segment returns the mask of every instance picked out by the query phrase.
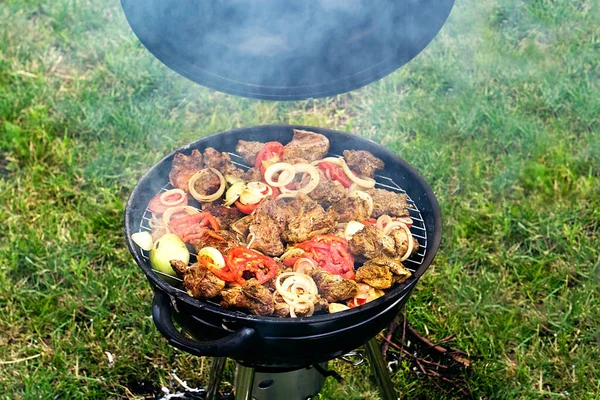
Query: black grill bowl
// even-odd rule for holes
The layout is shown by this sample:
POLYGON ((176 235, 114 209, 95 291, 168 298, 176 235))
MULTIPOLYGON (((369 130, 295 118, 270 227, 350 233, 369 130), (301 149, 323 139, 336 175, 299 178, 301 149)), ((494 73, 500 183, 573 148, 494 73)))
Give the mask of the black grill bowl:
POLYGON ((174 346, 184 351, 200 356, 229 357, 243 364, 261 368, 299 368, 332 359, 360 346, 374 336, 392 320, 406 302, 411 291, 433 260, 441 242, 441 214, 439 205, 429 185, 409 164, 377 143, 352 134, 315 127, 280 125, 268 125, 231 130, 200 139, 171 153, 155 165, 142 177, 133 191, 126 206, 125 229, 127 245, 136 262, 140 266, 154 290, 153 319, 160 332, 174 346), (342 154, 344 149, 368 150, 385 162, 385 170, 380 174, 390 178, 410 196, 421 214, 427 237, 422 263, 414 265, 415 273, 405 283, 389 290, 385 296, 357 308, 339 313, 296 318, 261 317, 224 309, 214 303, 192 298, 182 291, 173 287, 154 273, 147 258, 131 239, 131 234, 138 231, 149 200, 161 190, 167 182, 172 160, 176 152, 190 153, 193 148, 202 151, 208 146, 221 151, 234 152, 238 140, 271 141, 290 142, 294 129, 305 129, 325 135, 331 142, 330 154, 342 154), (176 328, 173 321, 180 325, 181 331, 176 328))

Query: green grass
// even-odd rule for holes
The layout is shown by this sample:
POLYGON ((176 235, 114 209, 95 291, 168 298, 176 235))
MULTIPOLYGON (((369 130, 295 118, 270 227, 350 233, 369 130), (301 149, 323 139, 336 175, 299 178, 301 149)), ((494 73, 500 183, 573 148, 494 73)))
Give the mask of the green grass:
MULTIPOLYGON (((201 88, 168 70, 145 50, 130 31, 117 2, 8 0, 0 3, 0 265, 0 399, 58 398, 75 399, 141 398, 148 385, 178 387, 169 376, 173 369, 192 386, 205 384, 210 361, 177 352, 161 338, 150 317, 151 290, 123 244, 122 224, 124 203, 139 177, 166 153, 194 139, 230 128, 272 123, 299 123, 352 131, 388 146, 418 169, 432 185, 444 212, 444 239, 438 256, 407 304, 408 321, 434 341, 456 333, 455 347, 467 351, 475 362, 468 380, 475 398, 600 398, 599 334, 600 212, 600 17, 597 1, 489 1, 459 0, 441 34, 413 62, 380 81, 352 93, 311 102, 274 103, 242 99, 201 88), (115 356, 114 365, 108 365, 107 350, 115 356)), ((328 380, 320 399, 378 399, 366 365, 355 369, 337 361, 332 365, 347 379, 343 386, 328 380)), ((433 384, 403 368, 392 377, 405 398, 446 398, 433 384)))

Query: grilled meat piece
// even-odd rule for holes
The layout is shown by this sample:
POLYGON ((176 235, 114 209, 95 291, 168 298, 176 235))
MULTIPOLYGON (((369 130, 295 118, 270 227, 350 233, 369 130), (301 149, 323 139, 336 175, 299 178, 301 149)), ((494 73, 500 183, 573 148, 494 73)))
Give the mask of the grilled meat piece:
POLYGON ((265 143, 252 141, 239 140, 236 146, 236 153, 240 154, 246 163, 253 165, 255 164, 256 158, 260 150, 261 150, 265 143))
POLYGON ((402 283, 407 279, 413 274, 407 269, 406 269, 398 257, 395 258, 384 256, 369 260, 362 266, 371 266, 388 267, 392 275, 392 279, 393 283, 402 283))
POLYGON ((309 193, 309 197, 318 202, 326 207, 328 207, 342 200, 346 195, 346 189, 340 182, 328 179, 322 171, 318 170, 320 178, 319 183, 313 191, 309 193))
POLYGON ((316 268, 305 272, 310 276, 311 276, 317 286, 319 294, 323 298, 329 302, 334 302, 348 299, 354 297, 358 292, 358 284, 354 281, 345 279, 338 275, 335 275, 318 268, 316 268))
POLYGON ((357 173, 359 176, 373 178, 377 169, 383 169, 385 165, 383 161, 376 157, 371 152, 360 150, 344 150, 343 155, 346 162, 350 169, 357 173))
POLYGON ((246 182, 258 182, 262 181, 262 176, 260 170, 253 167, 244 172, 240 177, 246 182))
POLYGON ((256 213, 254 216, 254 222, 249 227, 249 232, 255 236, 250 247, 263 253, 270 256, 280 256, 284 251, 284 246, 281 240, 281 226, 266 214, 262 214, 256 213))
POLYGON ((287 227, 282 235, 283 239, 287 242, 296 243, 302 242, 308 240, 317 235, 331 232, 335 227, 337 223, 337 214, 332 211, 325 211, 321 205, 314 201, 307 198, 296 211, 296 213, 287 223, 287 227))
POLYGON ((203 157, 204 157, 204 163, 207 168, 214 168, 220 171, 222 174, 226 174, 237 177, 241 177, 244 171, 234 165, 231 161, 229 154, 225 152, 219 152, 213 148, 209 147, 205 149, 203 157))
POLYGON ((294 129, 293 140, 284 146, 283 160, 286 161, 296 158, 302 158, 310 162, 322 159, 328 152, 330 145, 329 140, 323 135, 307 131, 294 129))
POLYGON ((254 222, 254 218, 252 215, 248 215, 230 224, 230 228, 232 231, 237 233, 245 237, 250 233, 249 228, 254 222))
POLYGON ((203 209, 210 213, 217 221, 221 230, 228 229, 231 224, 240 219, 243 214, 235 207, 226 207, 221 205, 215 206, 214 205, 203 209))
POLYGON ((372 264, 368 262, 362 266, 357 269, 355 278, 357 282, 363 282, 377 289, 387 289, 391 287, 392 283, 392 274, 389 267, 385 266, 381 266, 376 264, 372 264))
POLYGON ((219 278, 206 268, 196 263, 193 264, 189 267, 184 263, 178 260, 170 261, 172 267, 183 280, 183 284, 188 294, 192 297, 202 299, 212 298, 218 296, 225 286, 225 282, 219 278))
POLYGON ((194 239, 190 242, 198 253, 202 248, 207 247, 213 247, 220 251, 224 256, 227 252, 227 251, 233 247, 241 246, 246 245, 242 236, 234 232, 226 230, 221 230, 217 233, 225 240, 220 240, 213 237, 209 235, 206 235, 198 239, 194 239))
POLYGON ((372 217, 377 218, 383 215, 389 215, 393 217, 402 217, 409 216, 408 208, 412 208, 412 206, 407 203, 407 195, 402 193, 398 193, 382 189, 371 188, 366 191, 373 198, 373 210, 372 217))
MULTIPOLYGON (((401 229, 396 229, 390 232, 390 235, 394 238, 396 249, 396 254, 400 257, 404 256, 408 249, 408 235, 404 229, 400 228, 401 229)), ((410 237, 413 242, 413 247, 411 253, 411 255, 417 252, 419 248, 419 243, 414 237, 410 237)))
POLYGON ((371 259, 377 257, 385 255, 394 257, 396 254, 395 242, 393 238, 385 234, 374 226, 370 225, 366 225, 363 229, 354 234, 348 242, 350 252, 359 260, 371 259))
POLYGON ((220 304, 223 308, 240 308, 247 309, 250 313, 261 316, 271 315, 274 310, 273 294, 265 287, 259 284, 256 279, 249 279, 245 285, 241 286, 234 286, 221 292, 223 299, 220 304))
POLYGON ((270 218, 279 226, 281 231, 285 230, 286 223, 289 218, 289 214, 286 210, 284 205, 278 202, 271 197, 267 197, 260 203, 253 214, 257 219, 257 223, 260 223, 260 219, 262 215, 266 215, 270 218))
POLYGON ((342 223, 352 221, 363 221, 369 219, 369 205, 367 201, 358 197, 345 197, 333 205, 331 208, 338 216, 338 222, 342 223))
POLYGON ((184 191, 188 192, 188 183, 191 177, 197 172, 202 169, 202 154, 196 149, 194 149, 189 156, 178 152, 174 157, 169 175, 169 180, 173 187, 184 190, 184 191))

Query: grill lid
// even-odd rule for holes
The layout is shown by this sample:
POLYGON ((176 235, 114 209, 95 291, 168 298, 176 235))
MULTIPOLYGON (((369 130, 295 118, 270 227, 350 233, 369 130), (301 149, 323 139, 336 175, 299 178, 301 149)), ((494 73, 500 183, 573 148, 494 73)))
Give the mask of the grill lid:
POLYGON ((190 80, 219 91, 241 96, 273 100, 293 100, 322 97, 347 92, 384 77, 409 61, 424 49, 442 27, 452 8, 454 0, 356 0, 352 1, 226 0, 199 1, 195 0, 121 0, 125 14, 132 29, 148 50, 167 66, 190 80))

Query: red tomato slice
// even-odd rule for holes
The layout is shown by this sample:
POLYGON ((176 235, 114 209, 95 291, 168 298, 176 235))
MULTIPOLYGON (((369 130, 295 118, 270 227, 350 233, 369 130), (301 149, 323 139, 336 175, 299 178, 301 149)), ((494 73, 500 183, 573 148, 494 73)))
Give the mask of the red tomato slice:
POLYGON ((265 169, 269 166, 278 162, 283 159, 283 155, 284 147, 281 143, 275 141, 265 143, 257 155, 255 163, 255 168, 259 169, 264 176, 265 169))
POLYGON ((252 213, 260 203, 250 204, 245 205, 238 201, 235 201, 235 205, 238 209, 240 211, 243 213, 248 215, 252 213))
POLYGON ((326 173, 328 170, 332 180, 336 180, 341 183, 344 187, 349 188, 353 183, 348 177, 340 166, 334 164, 326 161, 321 161, 323 162, 318 163, 318 167, 323 171, 321 172, 326 173))

